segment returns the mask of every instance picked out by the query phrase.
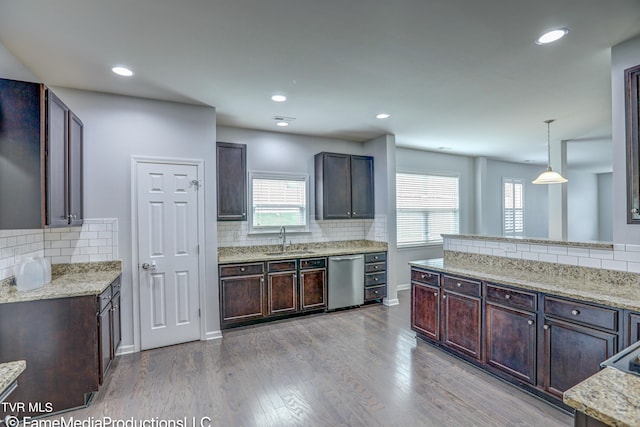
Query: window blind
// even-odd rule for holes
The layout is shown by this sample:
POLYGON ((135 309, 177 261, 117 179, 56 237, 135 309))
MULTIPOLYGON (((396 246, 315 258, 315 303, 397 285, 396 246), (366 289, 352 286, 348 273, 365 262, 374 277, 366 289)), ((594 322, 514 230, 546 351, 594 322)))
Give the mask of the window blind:
POLYGON ((264 228, 285 226, 294 227, 306 227, 307 211, 306 178, 265 178, 253 176, 251 180, 252 192, 252 228, 264 228))
POLYGON ((506 236, 522 236, 524 233, 524 204, 523 183, 521 179, 507 178, 503 178, 503 234, 506 236))
POLYGON ((457 234, 459 230, 459 198, 458 191, 459 179, 455 177, 440 176, 409 173, 397 173, 396 178, 397 225, 397 241, 398 247, 442 242, 441 234, 457 234))

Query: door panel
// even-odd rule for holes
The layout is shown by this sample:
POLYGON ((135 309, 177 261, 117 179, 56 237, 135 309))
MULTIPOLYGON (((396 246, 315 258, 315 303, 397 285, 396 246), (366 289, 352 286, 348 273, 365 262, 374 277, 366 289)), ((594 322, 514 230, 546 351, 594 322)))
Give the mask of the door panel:
POLYGON ((140 282, 141 349, 147 349, 200 339, 198 264, 198 207, 197 186, 191 182, 198 177, 198 166, 139 162, 138 167, 138 231, 140 274, 140 282))
POLYGON ((443 301, 444 343, 449 346, 472 357, 479 359, 481 358, 481 299, 448 292, 444 292, 443 301))
POLYGON ((412 319, 412 328, 419 333, 434 340, 440 340, 440 292, 439 288, 425 285, 414 282, 412 285, 412 309, 411 313, 412 319))

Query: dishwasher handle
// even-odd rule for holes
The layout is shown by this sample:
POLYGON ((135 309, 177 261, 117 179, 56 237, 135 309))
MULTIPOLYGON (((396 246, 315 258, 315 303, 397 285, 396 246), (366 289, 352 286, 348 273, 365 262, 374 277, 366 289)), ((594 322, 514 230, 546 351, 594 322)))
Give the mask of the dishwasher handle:
POLYGON ((359 254, 361 255, 345 256, 331 257, 330 256, 329 261, 348 261, 362 259, 363 257, 363 255, 359 254))

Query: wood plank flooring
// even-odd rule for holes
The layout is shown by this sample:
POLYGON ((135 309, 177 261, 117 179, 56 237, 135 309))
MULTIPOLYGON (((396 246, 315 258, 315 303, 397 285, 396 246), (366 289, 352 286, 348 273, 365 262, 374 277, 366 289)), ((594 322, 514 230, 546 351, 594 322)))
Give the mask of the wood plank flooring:
POLYGON ((409 291, 400 291, 400 306, 388 307, 377 305, 226 331, 222 340, 190 343, 119 357, 103 387, 89 407, 64 414, 65 418, 83 419, 109 417, 116 420, 174 420, 188 418, 189 427, 193 416, 198 424, 204 416, 204 426, 462 426, 571 426, 572 418, 559 410, 452 357, 416 338, 409 326, 409 291))

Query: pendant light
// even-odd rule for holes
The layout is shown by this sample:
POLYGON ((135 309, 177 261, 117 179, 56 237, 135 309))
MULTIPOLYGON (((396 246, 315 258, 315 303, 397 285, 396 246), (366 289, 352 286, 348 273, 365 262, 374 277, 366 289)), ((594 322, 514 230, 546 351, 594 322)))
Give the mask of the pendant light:
POLYGON ((550 134, 550 124, 554 121, 553 119, 545 120, 546 125, 547 123, 548 137, 548 165, 547 170, 539 175, 536 179, 531 182, 534 184, 552 184, 565 183, 569 181, 558 173, 552 170, 551 165, 550 134))

